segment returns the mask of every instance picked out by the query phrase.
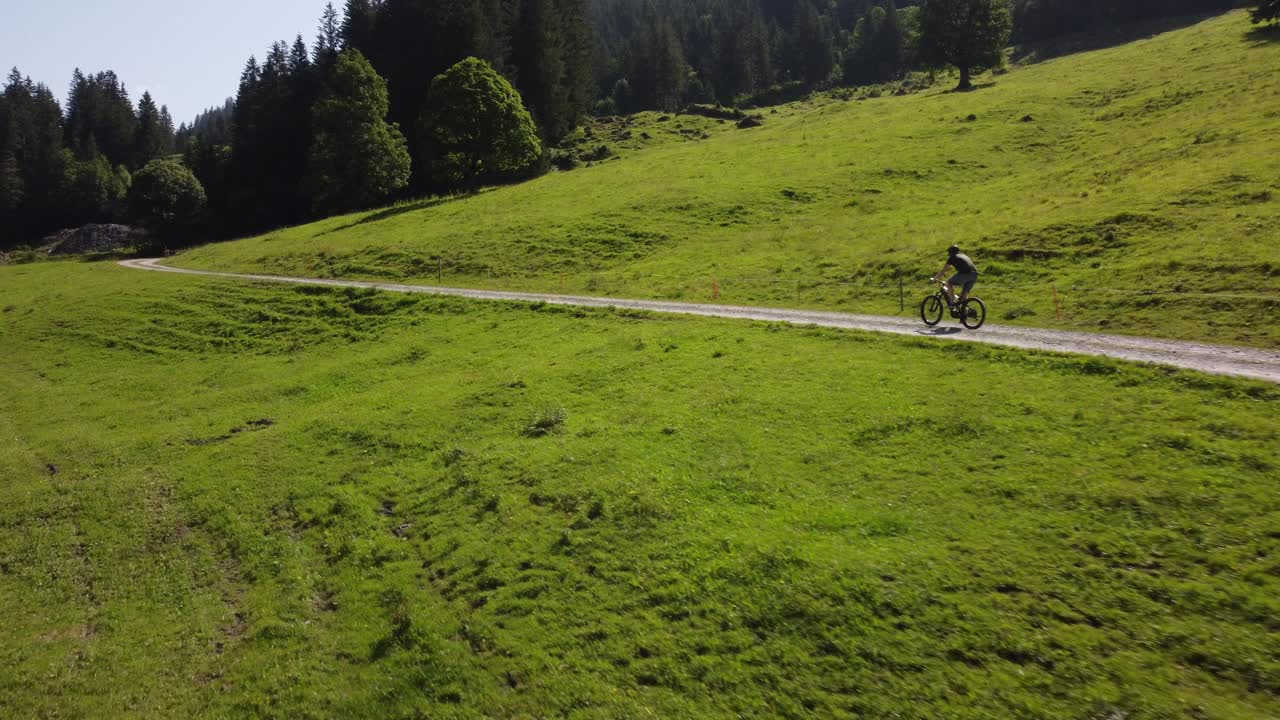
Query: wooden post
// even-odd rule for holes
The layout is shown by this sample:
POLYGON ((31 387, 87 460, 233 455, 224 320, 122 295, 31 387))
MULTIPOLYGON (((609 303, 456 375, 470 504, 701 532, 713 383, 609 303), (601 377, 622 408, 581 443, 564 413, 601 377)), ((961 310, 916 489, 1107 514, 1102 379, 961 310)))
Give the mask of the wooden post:
POLYGON ((713 299, 718 300, 720 299, 720 292, 718 282, 714 277, 712 281, 713 299))
POLYGON ((442 285, 443 283, 443 257, 438 260, 438 283, 442 285))
POLYGON ((900 269, 897 273, 899 282, 900 300, 900 312, 905 312, 905 286, 900 269))
POLYGON ((1052 284, 1052 288, 1057 322, 1062 320, 1061 305, 1060 298, 1056 290, 1056 284, 1052 284))
POLYGON ((566 288, 566 283, 565 274, 561 272, 560 277, 560 289, 561 293, 564 293, 566 288))

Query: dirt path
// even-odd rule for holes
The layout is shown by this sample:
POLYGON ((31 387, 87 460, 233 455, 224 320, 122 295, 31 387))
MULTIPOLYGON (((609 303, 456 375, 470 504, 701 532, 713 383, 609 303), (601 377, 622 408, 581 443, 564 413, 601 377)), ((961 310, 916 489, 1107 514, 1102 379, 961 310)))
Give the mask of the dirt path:
POLYGON ((918 319, 861 315, 831 312, 560 295, 410 285, 393 283, 301 278, 191 270, 164 266, 156 259, 120 261, 122 266, 137 269, 270 282, 366 288, 388 291, 450 295, 489 300, 511 300, 582 306, 629 308, 658 312, 783 322, 874 331, 958 341, 976 342, 1030 349, 1104 356, 1133 361, 1156 363, 1215 374, 1259 379, 1280 383, 1280 352, 1178 341, 994 325, 989 323, 979 331, 967 331, 956 325, 926 329, 918 319))

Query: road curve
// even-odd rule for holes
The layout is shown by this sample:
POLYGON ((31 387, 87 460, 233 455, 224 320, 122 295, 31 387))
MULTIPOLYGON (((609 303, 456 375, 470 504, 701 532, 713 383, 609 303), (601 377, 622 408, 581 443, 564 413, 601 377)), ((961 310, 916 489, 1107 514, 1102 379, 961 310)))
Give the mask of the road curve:
POLYGON ((376 289, 386 291, 447 295, 488 300, 504 300, 580 306, 626 308, 656 312, 781 322, 882 332, 955 341, 977 342, 1020 348, 1111 357, 1131 361, 1153 363, 1221 375, 1249 378, 1280 383, 1280 352, 1256 349, 1157 339, 986 324, 980 331, 968 331, 956 326, 923 327, 920 321, 906 318, 862 315, 833 312, 563 295, 425 286, 391 283, 216 272, 176 268, 159 264, 159 259, 121 260, 120 265, 135 269, 268 282, 376 289))

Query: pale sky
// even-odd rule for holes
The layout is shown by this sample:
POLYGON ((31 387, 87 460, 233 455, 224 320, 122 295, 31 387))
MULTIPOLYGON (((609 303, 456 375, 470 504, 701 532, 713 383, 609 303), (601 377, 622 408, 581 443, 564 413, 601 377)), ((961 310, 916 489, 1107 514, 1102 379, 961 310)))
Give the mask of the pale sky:
MULTIPOLYGON (((157 104, 168 106, 176 124, 190 122, 198 112, 235 95, 242 66, 251 54, 261 60, 272 42, 283 39, 290 44, 299 31, 311 47, 325 0, 38 0, 3 0, 0 5, 0 83, 14 65, 26 76, 47 85, 64 104, 73 71, 77 66, 87 74, 113 69, 125 84, 135 107, 144 90, 150 91, 157 104)), ((335 0, 334 4, 341 14, 343 2, 335 0)))

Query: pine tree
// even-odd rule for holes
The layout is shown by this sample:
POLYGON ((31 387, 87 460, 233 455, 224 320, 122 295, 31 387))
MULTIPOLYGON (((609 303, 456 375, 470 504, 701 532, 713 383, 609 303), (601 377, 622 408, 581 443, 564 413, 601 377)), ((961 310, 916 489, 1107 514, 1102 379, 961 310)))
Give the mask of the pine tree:
POLYGON ((567 118, 564 110, 567 102, 564 91, 563 78, 565 71, 563 49, 564 39, 552 0, 520 0, 517 25, 521 30, 513 39, 513 62, 519 69, 517 85, 541 128, 550 137, 561 137, 566 131, 567 118))
POLYGON ((161 105, 159 115, 160 127, 162 138, 162 154, 166 155, 174 152, 175 146, 174 141, 175 133, 174 122, 167 105, 161 105))
POLYGON ((796 7, 793 14, 794 22, 793 38, 795 63, 792 70, 796 78, 802 80, 809 86, 818 85, 828 80, 835 65, 835 51, 826 18, 820 15, 808 0, 796 0, 796 7))
POLYGON ((1002 53, 1011 33, 1011 18, 1007 0, 925 0, 921 10, 919 43, 921 59, 930 65, 939 66, 946 64, 956 65, 960 72, 959 90, 972 89, 971 74, 973 68, 994 66, 1000 63, 1002 53))
POLYGON ((316 65, 327 68, 335 61, 341 41, 341 24, 332 2, 327 2, 319 23, 314 52, 314 61, 316 65))
POLYGON ((1280 0, 1255 0, 1255 4, 1251 16, 1252 22, 1256 24, 1266 22, 1280 22, 1280 0))
POLYGON ((87 77, 77 69, 74 73, 68 99, 68 110, 65 124, 69 146, 80 160, 92 160, 98 151, 105 155, 113 166, 121 164, 131 165, 136 161, 137 119, 126 89, 114 72, 108 70, 87 77))
POLYGON ((358 49, 367 54, 372 50, 374 35, 374 24, 376 20, 376 9, 374 3, 369 0, 346 0, 340 31, 342 49, 351 48, 358 49))
MULTIPOLYGON (((144 92, 139 102, 137 114, 138 121, 135 135, 132 167, 143 167, 151 160, 166 154, 171 143, 164 119, 149 92, 144 92)), ((170 126, 172 121, 168 119, 170 126)))
POLYGON ((901 71, 904 61, 904 37, 896 7, 892 0, 888 0, 885 7, 874 6, 858 21, 850 40, 850 46, 845 58, 844 77, 845 81, 852 84, 865 84, 885 82, 894 78, 901 71))
POLYGON ((594 99, 592 59, 593 45, 591 30, 587 21, 587 0, 559 0, 558 11, 562 32, 563 71, 561 80, 563 104, 561 115, 560 133, 551 133, 550 137, 557 141, 576 126, 581 115, 586 112, 594 99))
POLYGON ((63 150, 62 109, 48 88, 25 77, 15 68, 9 75, 3 93, 3 133, 0 137, 0 216, 7 216, 3 232, 13 237, 34 236, 52 230, 61 219, 59 198, 66 181, 66 156, 63 150))
POLYGON ((410 159, 404 138, 397 126, 386 122, 389 105, 387 84, 358 50, 348 49, 339 54, 325 84, 325 93, 313 109, 314 136, 305 184, 310 194, 313 212, 321 214, 364 208, 386 201, 391 195, 407 185, 410 175, 410 159))
MULTIPOLYGON (((7 233, 17 230, 24 192, 21 170, 18 161, 19 147, 16 108, 11 105, 7 91, 0 94, 0 246, 13 239, 6 237, 7 233)), ((13 74, 8 82, 13 83, 13 74)))

